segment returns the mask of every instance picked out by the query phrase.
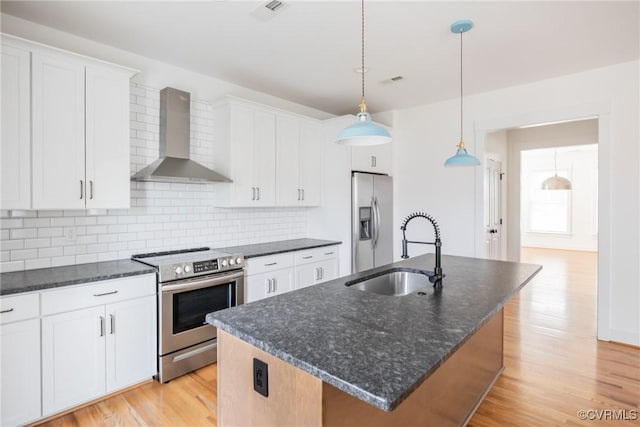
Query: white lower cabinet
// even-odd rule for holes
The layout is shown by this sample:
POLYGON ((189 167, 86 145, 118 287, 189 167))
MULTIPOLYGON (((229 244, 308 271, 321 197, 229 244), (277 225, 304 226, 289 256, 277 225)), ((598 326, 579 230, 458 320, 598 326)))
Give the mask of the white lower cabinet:
POLYGON ((106 391, 110 392, 131 385, 156 373, 156 297, 154 295, 145 297, 106 306, 106 319, 108 332, 106 342, 106 391))
POLYGON ((48 416, 152 377, 156 372, 156 345, 157 341, 155 275, 143 275, 42 292, 42 392, 43 416, 48 416))
POLYGON ((42 318, 43 415, 47 416, 85 401, 98 397, 105 392, 105 350, 106 346, 104 326, 104 305, 42 318))
POLYGON ((40 397, 40 321, 38 318, 0 325, 0 347, 2 351, 0 367, 0 425, 5 426, 22 425, 40 418, 41 414, 40 397))
POLYGON ((245 297, 245 302, 250 302, 288 292, 294 289, 294 280, 293 269, 287 268, 249 276, 248 275, 245 297))
POLYGON ((337 278, 339 271, 338 245, 330 246, 249 259, 247 263, 247 276, 245 294, 245 303, 251 302, 320 283, 337 278))

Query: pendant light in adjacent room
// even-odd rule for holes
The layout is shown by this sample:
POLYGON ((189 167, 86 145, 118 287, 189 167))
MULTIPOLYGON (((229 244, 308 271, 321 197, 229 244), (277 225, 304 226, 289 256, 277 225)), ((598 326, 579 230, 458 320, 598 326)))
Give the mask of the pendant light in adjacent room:
POLYGON ((554 152, 554 169, 555 173, 554 176, 548 178, 543 181, 541 185, 542 190, 572 190, 572 185, 569 179, 562 177, 558 176, 557 171, 557 148, 554 152))
POLYGON ((453 23, 450 28, 452 33, 460 34, 460 140, 458 145, 456 154, 445 161, 445 167, 460 166, 476 166, 481 164, 478 158, 472 155, 468 154, 463 141, 463 47, 462 42, 464 33, 470 30, 473 26, 473 22, 469 20, 461 20, 453 23))
POLYGON ((372 122, 371 117, 367 110, 365 98, 365 47, 364 30, 365 26, 364 11, 364 0, 361 0, 361 66, 360 71, 362 75, 361 82, 361 101, 359 105, 361 111, 357 114, 355 123, 340 132, 335 141, 335 143, 353 146, 368 146, 384 144, 391 142, 392 138, 388 131, 383 127, 372 122))

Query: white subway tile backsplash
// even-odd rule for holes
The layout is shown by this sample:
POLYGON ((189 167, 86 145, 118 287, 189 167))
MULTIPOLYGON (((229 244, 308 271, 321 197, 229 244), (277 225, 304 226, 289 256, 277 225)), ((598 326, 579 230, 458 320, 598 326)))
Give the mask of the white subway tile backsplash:
POLYGON ((63 236, 63 228, 61 227, 51 227, 49 228, 38 228, 38 234, 37 232, 38 237, 42 238, 47 237, 58 237, 63 236))
POLYGON ((39 258, 59 257, 63 255, 63 248, 61 247, 50 247, 48 248, 42 248, 38 250, 38 254, 39 258))
POLYGON ((39 258, 37 259, 26 260, 25 263, 25 269, 31 269, 46 268, 51 267, 51 259, 49 258, 39 258))
MULTIPOLYGON (((0 246, 3 251, 0 272, 128 258, 133 254, 198 246, 220 247, 306 237, 307 212, 304 208, 223 209, 213 207, 213 194, 219 187, 213 184, 193 184, 145 182, 131 182, 131 209, 43 211, 0 211, 0 246)), ((159 89, 131 83, 131 174, 157 159, 159 144, 159 89)), ((214 127, 211 104, 205 100, 191 99, 191 156, 195 160, 211 168, 215 155, 213 149, 214 127)))
POLYGON ((24 265, 24 261, 10 261, 8 262, 0 262, 0 271, 3 272, 7 272, 20 271, 25 269, 24 265))
POLYGON ((37 236, 37 229, 35 228, 24 228, 20 229, 11 229, 10 232, 10 238, 13 239, 19 239, 36 238, 37 236))
POLYGON ((38 239, 28 239, 24 240, 24 246, 26 249, 33 248, 43 248, 50 247, 51 245, 51 239, 49 238, 40 238, 38 239))
POLYGON ((37 249, 26 249, 22 250, 15 250, 11 251, 11 261, 16 261, 29 259, 33 259, 38 257, 38 253, 37 249))

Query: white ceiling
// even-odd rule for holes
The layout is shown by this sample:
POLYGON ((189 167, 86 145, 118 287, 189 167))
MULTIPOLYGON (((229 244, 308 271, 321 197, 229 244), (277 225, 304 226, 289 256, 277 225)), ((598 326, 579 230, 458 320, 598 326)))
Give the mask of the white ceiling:
MULTIPOLYGON (((360 64, 360 1, 303 1, 290 1, 282 12, 268 21, 259 20, 248 14, 263 2, 233 1, 169 2, 1 1, 2 12, 241 85, 335 114, 354 113, 359 102, 360 75, 352 71, 360 64)), ((485 2, 371 1, 366 2, 367 99, 371 111, 376 112, 419 105, 459 96, 459 36, 450 33, 450 24, 459 19, 473 19, 475 28, 464 36, 465 62, 465 94, 481 92, 640 58, 640 2, 534 1, 485 2), (397 74, 405 79, 393 84, 387 80, 397 74)))

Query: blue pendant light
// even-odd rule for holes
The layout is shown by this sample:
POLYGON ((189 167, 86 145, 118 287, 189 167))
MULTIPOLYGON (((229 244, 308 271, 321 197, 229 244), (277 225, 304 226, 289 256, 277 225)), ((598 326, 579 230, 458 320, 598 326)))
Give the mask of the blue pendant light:
POLYGON ((475 166, 480 165, 480 160, 475 156, 468 154, 463 141, 463 68, 462 55, 463 51, 462 46, 462 34, 470 30, 473 26, 473 22, 469 20, 462 20, 454 22, 451 26, 451 32, 455 34, 460 34, 460 140, 456 154, 446 160, 444 165, 447 167, 464 166, 475 166))
POLYGON ((360 110, 356 117, 355 123, 341 131, 336 138, 335 142, 339 144, 354 146, 368 146, 384 144, 391 142, 392 138, 388 131, 383 127, 372 122, 370 114, 368 113, 365 98, 365 79, 364 34, 364 0, 361 0, 361 58, 362 88, 361 101, 359 106, 360 110))

